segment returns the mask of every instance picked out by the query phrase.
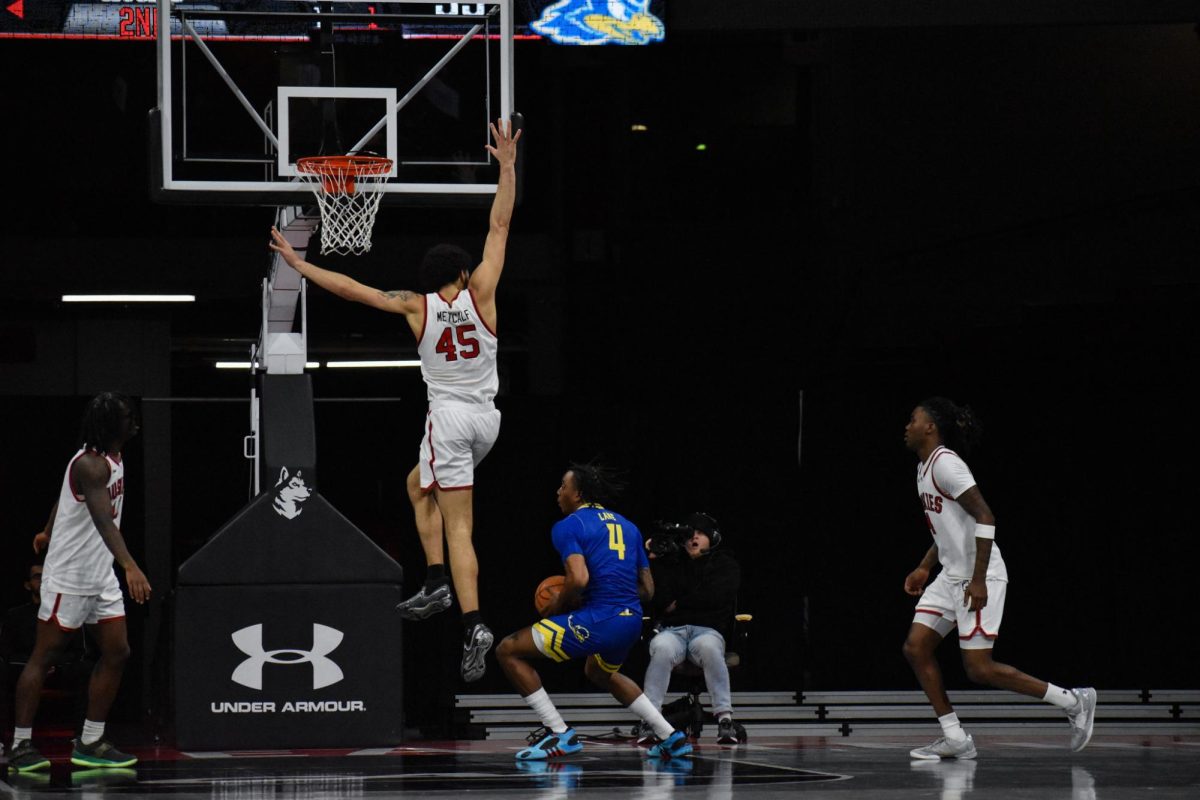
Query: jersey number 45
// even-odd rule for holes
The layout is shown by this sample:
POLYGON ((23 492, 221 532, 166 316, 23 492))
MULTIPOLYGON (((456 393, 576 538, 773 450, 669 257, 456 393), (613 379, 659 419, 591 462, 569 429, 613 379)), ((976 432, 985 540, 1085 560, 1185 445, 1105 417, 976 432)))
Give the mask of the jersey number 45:
POLYGON ((480 351, 478 339, 470 335, 476 330, 476 326, 471 324, 445 328, 436 345, 435 351, 444 354, 446 361, 455 361, 460 357, 467 359, 478 357, 480 351))

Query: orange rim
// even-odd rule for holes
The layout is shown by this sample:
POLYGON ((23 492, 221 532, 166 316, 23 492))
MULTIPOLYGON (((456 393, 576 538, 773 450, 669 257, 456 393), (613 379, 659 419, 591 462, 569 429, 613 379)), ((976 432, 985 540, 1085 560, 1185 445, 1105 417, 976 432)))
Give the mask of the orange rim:
POLYGON ((346 175, 354 177, 377 175, 390 171, 392 164, 391 159, 372 156, 319 156, 299 158, 296 163, 297 172, 324 176, 333 175, 346 175))
POLYGON ((353 195, 356 190, 356 179, 366 177, 375 177, 384 175, 391 170, 392 162, 388 157, 339 155, 306 157, 298 159, 296 163, 297 172, 303 175, 319 177, 323 191, 328 194, 340 194, 353 195))

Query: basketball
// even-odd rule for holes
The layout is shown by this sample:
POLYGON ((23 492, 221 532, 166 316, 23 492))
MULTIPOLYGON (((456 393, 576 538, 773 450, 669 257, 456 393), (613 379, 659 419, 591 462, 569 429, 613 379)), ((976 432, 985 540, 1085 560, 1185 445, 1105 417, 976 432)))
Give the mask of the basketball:
POLYGON ((534 605, 538 614, 543 614, 561 591, 565 581, 565 577, 561 575, 553 575, 541 581, 536 589, 534 599, 534 605))

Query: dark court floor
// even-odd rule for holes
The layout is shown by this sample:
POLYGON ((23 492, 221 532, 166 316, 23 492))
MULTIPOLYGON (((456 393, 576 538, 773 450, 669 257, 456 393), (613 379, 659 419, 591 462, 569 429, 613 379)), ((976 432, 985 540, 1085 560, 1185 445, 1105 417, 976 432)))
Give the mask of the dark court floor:
POLYGON ((581 754, 550 763, 516 764, 512 757, 520 743, 509 741, 416 742, 396 748, 220 753, 186 753, 164 748, 131 748, 141 759, 135 769, 98 772, 70 767, 65 747, 45 750, 54 763, 50 772, 33 776, 9 775, 0 785, 0 795, 45 800, 52 797, 95 798, 168 794, 176 798, 315 798, 496 796, 550 800, 613 797, 665 800, 675 797, 714 800, 795 796, 815 799, 886 796, 893 799, 983 800, 993 798, 1096 800, 1200 797, 1200 736, 1096 736, 1085 752, 1073 754, 1065 750, 1063 738, 1037 735, 976 736, 980 754, 975 761, 910 762, 908 749, 927 742, 928 736, 892 736, 849 740, 821 737, 763 737, 737 748, 701 743, 692 758, 663 761, 646 759, 639 748, 626 741, 590 741, 581 754))

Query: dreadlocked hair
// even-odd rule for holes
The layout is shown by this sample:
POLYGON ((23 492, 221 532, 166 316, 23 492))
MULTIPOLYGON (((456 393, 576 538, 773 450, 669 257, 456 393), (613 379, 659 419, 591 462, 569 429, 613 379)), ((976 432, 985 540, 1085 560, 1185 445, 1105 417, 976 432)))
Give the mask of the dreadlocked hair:
POLYGON ((614 470, 593 462, 585 464, 572 463, 568 468, 574 476, 576 486, 584 502, 607 506, 619 498, 625 488, 625 484, 614 470))
POLYGON ((942 397, 932 397, 921 402, 919 406, 924 409, 937 426, 944 445, 964 456, 981 440, 983 431, 981 423, 969 407, 957 405, 949 399, 942 397))
POLYGON ((80 448, 91 449, 103 453, 120 437, 122 422, 125 414, 134 412, 129 398, 123 394, 115 392, 104 392, 93 398, 86 407, 81 424, 80 439, 80 448))

